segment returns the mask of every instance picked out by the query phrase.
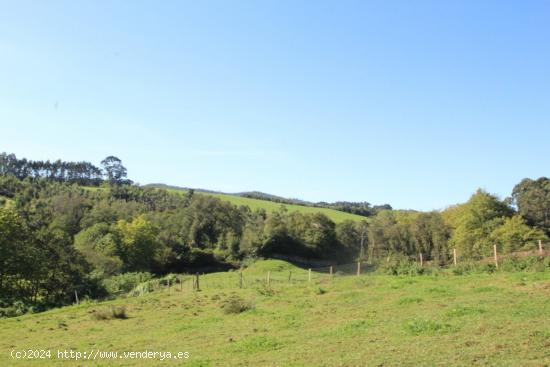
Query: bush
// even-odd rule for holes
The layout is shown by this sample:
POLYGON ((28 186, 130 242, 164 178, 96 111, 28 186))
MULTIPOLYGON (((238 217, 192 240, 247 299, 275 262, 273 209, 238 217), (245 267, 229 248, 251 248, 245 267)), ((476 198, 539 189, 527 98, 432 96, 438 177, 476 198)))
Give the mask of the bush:
POLYGON ((511 256, 506 258, 501 259, 499 263, 499 268, 497 269, 494 263, 487 263, 483 264, 472 262, 461 263, 452 268, 452 273, 456 275, 463 275, 475 273, 493 273, 499 270, 513 272, 525 272, 544 271, 550 269, 550 257, 543 258, 536 256, 523 257, 511 256))
POLYGON ((180 279, 179 278, 176 274, 167 274, 167 275, 159 279, 159 284, 163 286, 174 285, 178 283, 179 283, 180 279))
POLYGON ((478 271, 476 264, 475 264, 471 262, 463 262, 465 263, 460 263, 456 266, 452 268, 452 273, 455 275, 466 275, 478 271))
POLYGON ((221 303, 221 308, 225 314, 238 314, 246 311, 253 308, 252 302, 244 300, 244 299, 237 295, 232 295, 227 298, 221 303))
POLYGON ((152 274, 145 272, 130 272, 115 276, 114 276, 104 280, 103 284, 107 292, 111 295, 118 295, 128 293, 140 284, 148 281, 152 279, 152 274))
POLYGON ((522 257, 510 257, 503 260, 501 268, 505 271, 517 272, 520 271, 530 272, 535 271, 544 271, 550 269, 550 258, 548 257, 544 258, 536 256, 522 257))
POLYGON ((383 272, 390 275, 407 275, 411 276, 420 275, 427 275, 435 273, 437 269, 426 267, 421 267, 419 263, 416 261, 411 260, 407 258, 396 258, 389 262, 382 263, 381 270, 383 272))
POLYGON ((319 287, 315 289, 315 294, 320 295, 326 294, 327 292, 327 290, 321 287, 319 287))
POLYGON ((13 302, 11 305, 5 302, 0 302, 0 317, 15 317, 20 316, 30 311, 32 311, 32 307, 31 307, 20 301, 13 302))
POLYGON ((121 319, 127 319, 126 308, 125 306, 111 306, 111 307, 98 310, 92 310, 92 318, 96 320, 100 320, 121 319))

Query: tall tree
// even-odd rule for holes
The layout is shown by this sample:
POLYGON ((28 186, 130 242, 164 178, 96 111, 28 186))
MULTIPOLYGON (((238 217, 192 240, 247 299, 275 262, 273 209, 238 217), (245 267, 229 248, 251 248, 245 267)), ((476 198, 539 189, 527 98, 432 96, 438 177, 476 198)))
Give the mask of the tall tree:
POLYGON ((520 214, 527 222, 530 225, 539 227, 548 234, 550 234, 550 178, 542 177, 536 180, 525 179, 515 186, 513 190, 512 196, 520 214))
POLYGON ((127 177, 127 169, 122 165, 122 161, 118 158, 114 156, 107 156, 101 163, 105 174, 107 178, 110 183, 119 183, 127 177))
POLYGON ((482 190, 478 190, 460 210, 456 210, 456 218, 455 229, 450 241, 452 246, 456 247, 464 257, 477 258, 484 256, 490 255, 493 245, 490 239, 490 235, 497 227, 503 223, 505 218, 511 216, 513 212, 507 205, 496 197, 482 190))

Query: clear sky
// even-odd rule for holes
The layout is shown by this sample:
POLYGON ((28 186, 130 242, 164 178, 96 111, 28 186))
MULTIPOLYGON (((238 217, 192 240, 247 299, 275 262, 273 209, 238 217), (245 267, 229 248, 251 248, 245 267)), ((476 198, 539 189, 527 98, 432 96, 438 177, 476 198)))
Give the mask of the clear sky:
POLYGON ((118 155, 129 170, 129 177, 142 184, 156 182, 234 192, 256 190, 309 200, 345 200, 392 204, 395 208, 435 209, 466 200, 479 186, 504 198, 522 178, 550 175, 550 1, 219 1, 0 1, 0 150, 32 159, 86 160, 98 164, 106 155, 118 155))

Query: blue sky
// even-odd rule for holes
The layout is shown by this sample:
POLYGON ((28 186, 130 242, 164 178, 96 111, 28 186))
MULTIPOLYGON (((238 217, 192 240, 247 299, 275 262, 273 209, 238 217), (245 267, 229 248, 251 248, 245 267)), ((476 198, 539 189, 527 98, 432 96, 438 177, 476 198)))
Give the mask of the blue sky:
POLYGON ((310 200, 345 200, 392 204, 395 208, 437 209, 466 200, 479 186, 504 198, 522 178, 548 175, 550 148, 550 2, 544 1, 204 1, 0 1, 0 150, 33 159, 55 159, 99 161, 107 155, 118 155, 128 168, 130 178, 140 183, 158 182, 230 192, 255 190, 310 200))

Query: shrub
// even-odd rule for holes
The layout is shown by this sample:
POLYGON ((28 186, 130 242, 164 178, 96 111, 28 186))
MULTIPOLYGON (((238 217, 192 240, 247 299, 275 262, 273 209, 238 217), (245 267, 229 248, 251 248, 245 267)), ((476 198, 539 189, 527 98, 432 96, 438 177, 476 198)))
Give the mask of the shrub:
POLYGON ((221 308, 225 314, 238 314, 246 311, 253 308, 252 302, 244 300, 244 299, 237 295, 232 295, 227 298, 221 303, 221 308))
POLYGON ((145 272, 130 272, 111 277, 103 281, 103 284, 107 292, 112 295, 117 295, 127 293, 131 291, 137 286, 142 283, 148 281, 152 279, 152 274, 145 272))
POLYGON ((507 258, 502 261, 501 269, 505 271, 517 272, 518 271, 544 271, 550 269, 550 258, 543 258, 536 256, 523 257, 523 258, 513 256, 508 258, 507 258))
POLYGON ((427 275, 435 273, 436 269, 431 268, 427 267, 421 267, 419 263, 404 257, 399 257, 401 258, 396 258, 389 262, 382 263, 381 270, 385 273, 391 275, 407 275, 411 276, 420 275, 427 275))
MULTIPOLYGON (((544 271, 550 269, 550 257, 543 258, 536 256, 523 257, 511 256, 510 257, 504 258, 499 261, 499 266, 498 270, 513 272, 525 272, 544 271)), ((452 267, 452 273, 456 275, 464 275, 474 273, 493 273, 497 271, 497 269, 494 263, 484 263, 467 262, 458 264, 456 267, 452 267)))
POLYGON ((167 275, 159 279, 159 284, 163 286, 174 285, 178 283, 179 283, 180 279, 179 279, 178 275, 174 274, 167 274, 167 275))
POLYGON ((327 290, 321 287, 319 287, 315 289, 315 293, 318 295, 322 295, 327 293, 327 290))
POLYGON ((258 284, 254 287, 254 288, 259 294, 265 296, 269 297, 275 295, 275 291, 270 287, 268 286, 266 282, 262 282, 258 284))
POLYGON ((122 319, 128 318, 126 311, 126 306, 111 306, 111 307, 98 310, 92 310, 92 317, 96 320, 122 319))
POLYGON ((15 317, 20 316, 30 311, 32 311, 32 307, 30 307, 24 303, 20 301, 13 302, 12 304, 5 303, 0 301, 0 317, 15 317))
POLYGON ((463 262, 465 263, 460 263, 453 267, 451 272, 455 275, 465 275, 470 274, 477 271, 478 270, 475 264, 471 262, 463 262))

